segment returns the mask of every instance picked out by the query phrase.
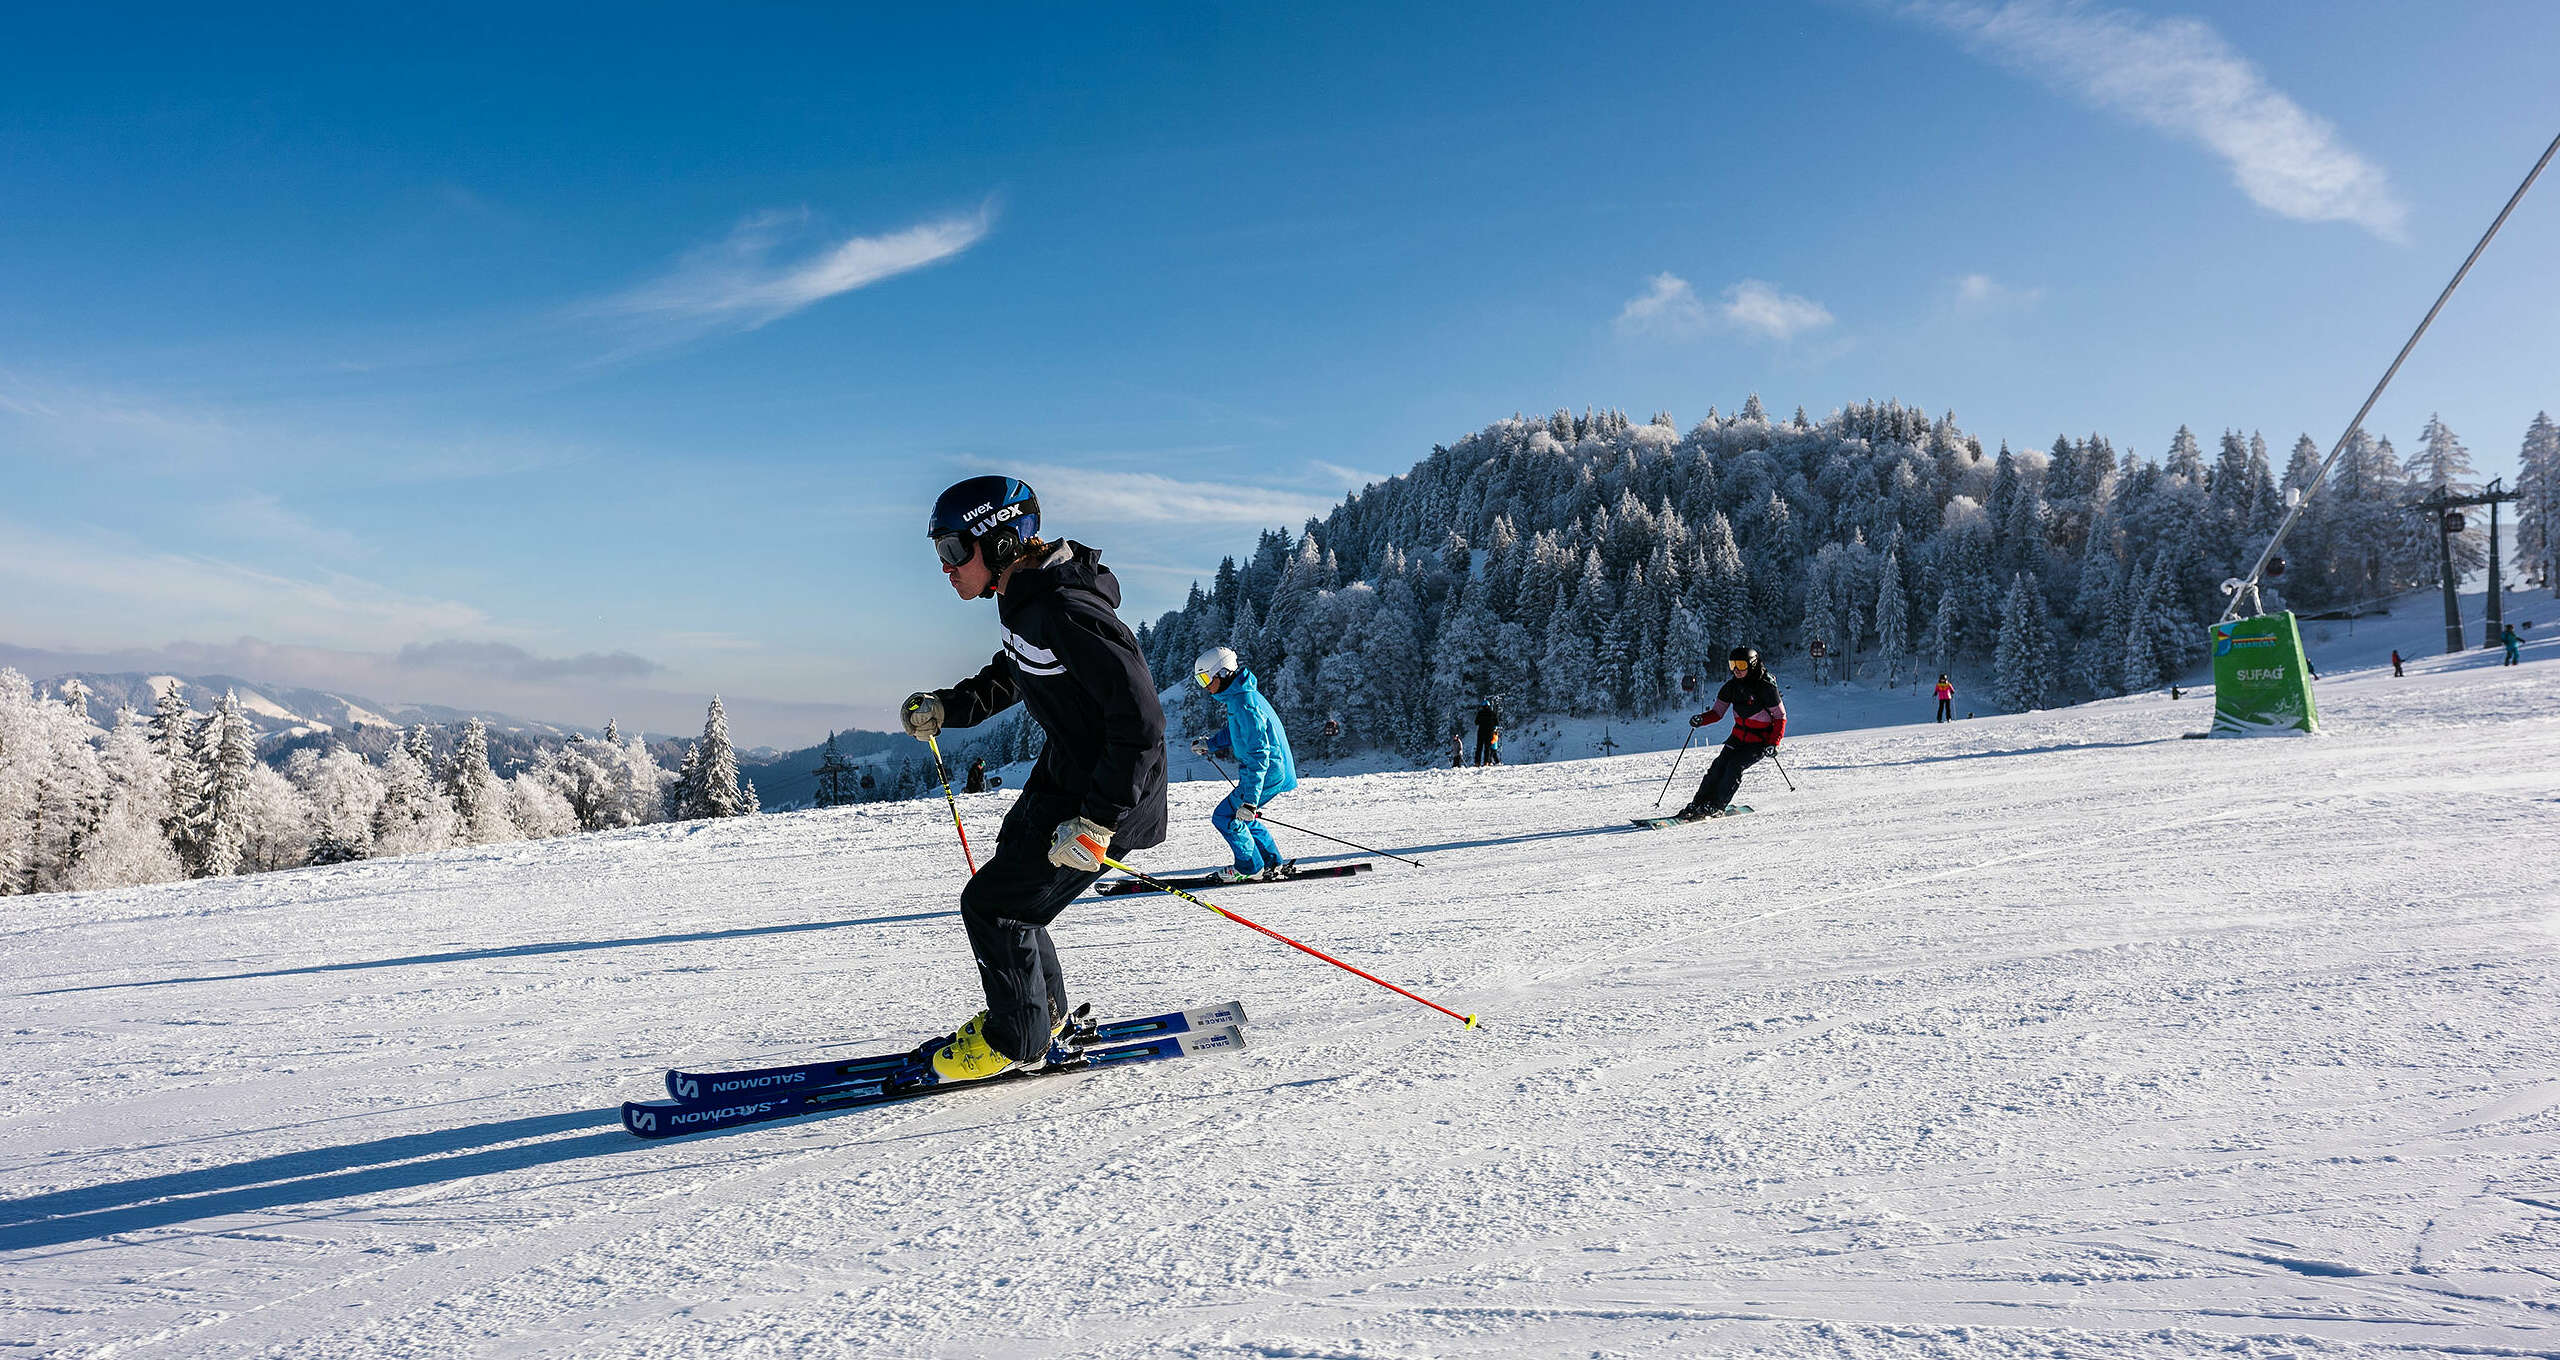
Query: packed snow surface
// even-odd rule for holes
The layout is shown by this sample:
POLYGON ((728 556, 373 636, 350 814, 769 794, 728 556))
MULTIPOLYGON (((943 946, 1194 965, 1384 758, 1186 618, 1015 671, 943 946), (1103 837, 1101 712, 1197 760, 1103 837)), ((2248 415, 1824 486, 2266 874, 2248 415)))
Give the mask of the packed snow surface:
MULTIPOLYGON (((2511 669, 2478 655, 2330 675, 2321 738, 2197 742, 2208 703, 2143 697, 2020 717, 1806 735, 1744 785, 1755 816, 1653 833, 1623 823, 1651 809, 1668 756, 1310 780, 1276 815, 1425 860, 1346 880, 1213 894, 1238 911, 1487 1020, 1477 1033, 1176 900, 1082 900, 1058 927, 1071 984, 1106 1014, 1240 998, 1253 1014, 1245 1054, 1065 1077, 663 1143, 627 1137, 614 1107, 658 1092, 661 1068, 902 1047, 976 1009, 976 981, 952 907, 965 870, 938 801, 701 823, 222 881, 5 902, 0 1083, 0 1338, 16 1353, 86 1356, 673 1356, 2560 1355, 2560 644, 2511 669)), ((1219 862, 1202 784, 1176 788, 1177 837, 1145 863, 1188 870, 1219 862)), ((1007 793, 962 802, 983 851, 1007 793)), ((1311 860, 1341 849, 1282 831, 1311 860)))

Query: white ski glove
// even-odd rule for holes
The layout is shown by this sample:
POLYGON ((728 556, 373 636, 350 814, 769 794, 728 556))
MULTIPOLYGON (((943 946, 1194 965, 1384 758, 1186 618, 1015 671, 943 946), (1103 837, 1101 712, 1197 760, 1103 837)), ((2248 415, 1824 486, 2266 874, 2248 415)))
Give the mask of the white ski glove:
POLYGON ((1108 851, 1112 830, 1088 818, 1080 816, 1058 824, 1047 857, 1054 866, 1088 872, 1099 872, 1103 867, 1101 859, 1108 851))
POLYGON ((1250 803, 1239 803, 1235 810, 1235 821, 1248 823, 1257 821, 1260 815, 1258 806, 1250 803))
POLYGON ((1191 744, 1191 750, 1194 755, 1205 757, 1209 752, 1209 747, 1206 738, 1197 738, 1191 744))
POLYGON ((907 733, 920 741, 936 737, 943 726, 945 715, 944 704, 931 692, 918 692, 908 697, 901 709, 901 719, 907 733))

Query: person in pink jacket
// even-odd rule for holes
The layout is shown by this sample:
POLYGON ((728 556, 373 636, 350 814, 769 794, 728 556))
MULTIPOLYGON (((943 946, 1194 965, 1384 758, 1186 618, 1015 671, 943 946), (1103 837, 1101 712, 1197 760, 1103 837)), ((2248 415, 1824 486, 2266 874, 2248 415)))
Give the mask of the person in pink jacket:
POLYGON ((1944 722, 1951 720, 1954 689, 1947 675, 1943 673, 1938 677, 1935 687, 1935 695, 1937 703, 1936 722, 1944 722))

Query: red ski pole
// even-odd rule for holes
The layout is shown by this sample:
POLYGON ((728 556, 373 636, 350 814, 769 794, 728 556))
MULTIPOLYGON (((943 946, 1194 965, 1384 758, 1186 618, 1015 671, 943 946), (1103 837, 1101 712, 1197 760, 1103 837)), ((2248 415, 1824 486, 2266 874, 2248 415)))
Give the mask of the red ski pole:
POLYGON ((938 738, 929 734, 926 738, 946 797, 946 801, 971 874, 975 873, 974 857, 969 847, 946 768, 939 753, 938 738))
POLYGON ((1278 933, 1108 856, 1102 856, 1101 863, 1153 888, 1172 895, 1281 942, 1450 1017, 1462 1021, 1468 1029, 1480 1028, 1477 1015, 1459 1013, 1397 985, 1386 981, 1282 934, 1278 933))

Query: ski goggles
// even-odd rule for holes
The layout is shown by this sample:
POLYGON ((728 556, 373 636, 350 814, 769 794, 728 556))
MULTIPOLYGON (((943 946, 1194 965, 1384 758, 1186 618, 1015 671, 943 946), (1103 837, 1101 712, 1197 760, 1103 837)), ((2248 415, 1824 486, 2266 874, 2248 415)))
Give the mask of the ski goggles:
POLYGON ((934 536, 932 542, 938 559, 945 567, 957 567, 967 562, 975 551, 975 540, 963 534, 951 533, 934 536))
POLYGON ((1735 660, 1728 663, 1730 671, 1737 675, 1747 674, 1750 668, 1750 662, 1735 660))
POLYGON ((1218 677, 1210 673, 1204 672, 1195 672, 1195 680, 1204 688, 1212 685, 1218 677))

